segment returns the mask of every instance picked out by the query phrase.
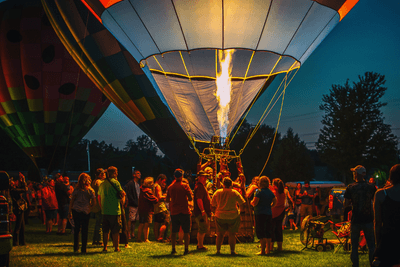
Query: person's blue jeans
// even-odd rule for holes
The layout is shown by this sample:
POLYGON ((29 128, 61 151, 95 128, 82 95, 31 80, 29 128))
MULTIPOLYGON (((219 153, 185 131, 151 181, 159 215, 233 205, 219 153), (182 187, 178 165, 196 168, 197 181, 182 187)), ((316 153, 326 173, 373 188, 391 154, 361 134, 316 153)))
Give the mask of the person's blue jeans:
POLYGON ((93 242, 101 242, 102 240, 102 217, 103 217, 100 210, 99 212, 95 213, 94 212, 95 218, 95 225, 93 237, 93 242))
POLYGON ((360 232, 363 231, 365 236, 369 252, 369 260, 371 264, 373 260, 373 255, 375 250, 374 229, 373 222, 365 224, 361 224, 351 223, 351 244, 352 248, 351 253, 351 259, 353 266, 358 267, 359 265, 358 249, 360 236, 360 232))

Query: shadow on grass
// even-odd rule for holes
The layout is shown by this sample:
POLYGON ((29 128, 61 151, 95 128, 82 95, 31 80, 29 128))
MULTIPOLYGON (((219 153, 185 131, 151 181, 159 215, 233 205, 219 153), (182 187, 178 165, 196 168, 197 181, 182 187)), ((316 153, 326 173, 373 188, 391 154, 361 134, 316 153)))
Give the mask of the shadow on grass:
POLYGON ((106 254, 100 251, 89 251, 85 254, 83 254, 79 252, 62 252, 52 253, 38 254, 34 254, 24 255, 24 257, 52 257, 64 256, 72 257, 70 256, 77 257, 81 257, 93 255, 98 254, 106 254))
POLYGON ((276 251, 272 251, 268 256, 273 257, 284 257, 294 254, 300 254, 303 252, 296 250, 286 250, 280 251, 274 250, 276 251))
POLYGON ((232 255, 228 253, 224 254, 220 253, 222 254, 209 254, 206 256, 213 257, 228 258, 232 258, 239 257, 244 258, 249 257, 248 255, 238 254, 232 255))
POLYGON ((165 254, 163 255, 152 255, 148 256, 149 258, 156 259, 166 259, 170 258, 169 259, 185 257, 190 256, 190 253, 189 255, 177 254, 171 255, 173 254, 165 254))

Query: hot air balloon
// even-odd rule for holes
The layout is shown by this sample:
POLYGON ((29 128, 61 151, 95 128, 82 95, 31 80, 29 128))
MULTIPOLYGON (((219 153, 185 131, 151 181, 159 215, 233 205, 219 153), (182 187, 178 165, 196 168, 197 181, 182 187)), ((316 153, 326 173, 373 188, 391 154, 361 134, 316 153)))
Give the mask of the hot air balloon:
POLYGON ((111 101, 134 123, 157 143, 158 147, 177 165, 186 166, 193 166, 193 162, 197 161, 197 155, 190 147, 190 143, 186 135, 179 125, 169 109, 164 98, 156 91, 158 88, 156 83, 148 78, 139 64, 124 47, 95 17, 85 6, 81 1, 58 2, 43 0, 43 5, 54 28, 67 49, 84 71, 98 86, 111 101))
POLYGON ((54 31, 47 17, 39 0, 25 1, 13 0, 0 3, 0 126, 25 153, 36 163, 39 168, 47 168, 50 172, 60 159, 66 155, 68 147, 72 147, 79 142, 109 106, 110 102, 89 78, 84 74, 65 48, 54 31))
MULTIPOLYGON (((174 1, 150 0, 146 1, 134 0, 81 0, 97 18, 125 47, 138 62, 151 80, 155 80, 161 93, 178 122, 192 141, 209 141, 214 136, 229 136, 232 130, 265 83, 267 79, 281 73, 288 73, 300 67, 318 45, 355 4, 359 0, 326 0, 304 1, 282 0, 278 1, 266 0, 222 0, 174 1)), ((67 1, 56 1, 58 5, 67 9, 67 1)))

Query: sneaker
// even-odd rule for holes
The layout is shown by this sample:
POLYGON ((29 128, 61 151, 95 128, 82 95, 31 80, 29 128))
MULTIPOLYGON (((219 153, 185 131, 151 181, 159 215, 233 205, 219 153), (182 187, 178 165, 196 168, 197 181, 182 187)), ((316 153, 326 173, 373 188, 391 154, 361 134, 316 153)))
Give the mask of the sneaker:
POLYGON ((125 248, 129 249, 133 248, 128 244, 127 245, 126 243, 125 248))
POLYGON ((187 255, 191 253, 190 252, 189 250, 185 250, 183 255, 187 255))
POLYGON ((172 256, 173 255, 177 254, 176 250, 174 248, 171 252, 172 256))
POLYGON ((122 250, 118 248, 113 251, 115 252, 120 252, 122 250))
POLYGON ((231 251, 231 255, 236 255, 238 254, 234 251, 231 251))
POLYGON ((292 227, 291 229, 290 227, 290 231, 293 231, 292 227))

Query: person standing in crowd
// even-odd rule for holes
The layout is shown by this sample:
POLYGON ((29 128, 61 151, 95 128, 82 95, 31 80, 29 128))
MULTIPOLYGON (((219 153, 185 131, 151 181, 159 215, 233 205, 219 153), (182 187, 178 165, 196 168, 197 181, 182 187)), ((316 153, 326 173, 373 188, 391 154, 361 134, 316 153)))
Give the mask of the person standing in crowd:
POLYGON ((95 172, 95 180, 93 180, 91 186, 95 192, 96 197, 94 206, 92 208, 92 212, 94 213, 95 217, 95 226, 93 236, 93 240, 92 244, 95 245, 103 245, 102 238, 102 216, 100 206, 97 199, 98 199, 98 191, 101 184, 102 183, 103 183, 106 178, 106 171, 101 168, 98 168, 95 172))
POLYGON ((148 238, 149 232, 149 226, 152 222, 152 215, 154 211, 154 204, 158 203, 158 198, 154 195, 152 189, 154 185, 154 181, 153 177, 146 177, 143 182, 139 198, 138 213, 139 211, 139 225, 138 229, 137 242, 142 242, 141 238, 142 232, 144 237, 144 242, 148 243, 150 242, 148 238))
POLYGON ((57 217, 58 204, 56 196, 54 187, 55 183, 53 179, 49 179, 46 186, 42 189, 42 207, 45 212, 46 222, 46 233, 51 233, 53 224, 53 219, 54 221, 57 217))
POLYGON ((355 182, 347 186, 344 196, 344 206, 348 207, 351 203, 352 207, 351 228, 351 244, 352 248, 351 255, 351 259, 353 266, 359 267, 358 249, 359 245, 360 233, 362 230, 366 239, 369 252, 369 257, 370 263, 372 263, 375 246, 373 222, 373 213, 372 202, 376 189, 375 187, 364 180, 366 173, 365 167, 359 165, 351 169, 353 173, 353 178, 355 182))
POLYGON ((27 208, 27 204, 22 195, 27 193, 27 186, 25 180, 25 176, 21 173, 19 173, 19 178, 14 182, 14 186, 11 188, 10 193, 12 200, 13 212, 16 217, 16 219, 13 234, 13 246, 21 245, 22 246, 26 245, 25 240, 25 226, 24 213, 27 208))
POLYGON ((209 220, 211 216, 211 201, 210 197, 206 188, 207 179, 210 175, 204 171, 199 171, 197 175, 197 182, 194 191, 194 215, 196 222, 198 226, 197 241, 198 241, 197 246, 197 250, 201 251, 205 251, 209 250, 203 245, 205 235, 208 231, 210 227, 209 220))
POLYGON ((316 213, 316 216, 320 216, 321 208, 322 204, 321 206, 321 197, 320 199, 321 192, 320 187, 317 187, 315 192, 314 199, 314 205, 316 213))
POLYGON ((400 266, 400 253, 399 255, 400 248, 400 228, 399 230, 400 222, 400 164, 396 164, 390 169, 389 180, 391 181, 391 185, 377 191, 375 195, 374 204, 374 219, 375 239, 377 243, 377 247, 374 255, 381 264, 372 266, 400 266))
POLYGON ((57 200, 58 206, 58 212, 59 216, 58 225, 58 230, 57 234, 65 234, 68 216, 69 202, 69 196, 71 195, 72 191, 70 187, 66 185, 63 176, 59 173, 58 173, 54 176, 56 177, 55 192, 57 200))
POLYGON ((193 195, 192 191, 187 183, 183 183, 182 180, 184 172, 180 169, 176 169, 174 173, 174 182, 168 187, 167 191, 166 202, 170 203, 171 225, 172 223, 171 236, 171 240, 172 250, 171 254, 175 254, 177 253, 175 248, 176 244, 176 238, 181 226, 184 233, 184 247, 185 245, 184 255, 189 254, 190 229, 191 227, 191 212, 189 208, 189 201, 193 201, 193 195))
POLYGON ((153 227, 154 227, 153 231, 156 241, 162 241, 168 224, 169 218, 169 214, 167 208, 165 204, 166 192, 164 195, 163 190, 166 186, 166 182, 167 178, 164 174, 160 174, 157 178, 154 188, 154 194, 159 201, 154 206, 154 220, 153 227))
POLYGON ((138 169, 133 172, 132 179, 125 185, 124 189, 126 193, 127 197, 127 200, 125 206, 127 206, 129 211, 128 218, 128 227, 129 239, 131 239, 135 238, 135 233, 134 235, 136 221, 139 221, 138 205, 139 201, 140 191, 140 183, 141 173, 138 169))
MULTIPOLYGON (((241 194, 235 190, 232 190, 232 186, 233 182, 229 177, 225 177, 222 182, 223 188, 216 191, 212 199, 212 206, 216 208, 215 215, 216 220, 217 236, 216 244, 217 254, 220 254, 220 251, 225 233, 228 232, 229 242, 231 253, 231 255, 236 255, 235 248, 236 242, 236 238, 235 234, 238 232, 240 224, 240 211, 244 211, 244 205, 245 201, 241 194)), ((242 185, 244 188, 244 181, 242 185)))
POLYGON ((314 189, 310 187, 310 183, 307 179, 304 183, 304 188, 301 189, 300 194, 301 199, 302 199, 300 211, 301 219, 300 223, 302 223, 305 217, 306 217, 308 214, 311 218, 313 214, 313 209, 312 211, 313 205, 314 189))
POLYGON ((44 212, 42 206, 42 192, 43 186, 42 184, 38 184, 37 186, 37 190, 36 197, 37 195, 37 200, 38 216, 42 223, 43 224, 45 225, 45 221, 44 212))
POLYGON ((273 192, 269 189, 270 181, 267 176, 262 176, 259 180, 259 190, 257 190, 251 204, 254 208, 255 220, 255 225, 257 237, 260 239, 261 251, 257 254, 264 255, 270 253, 271 240, 272 234, 272 212, 271 208, 275 206, 277 201, 275 196, 273 192))
POLYGON ((88 229, 89 225, 90 213, 91 208, 94 204, 95 200, 95 194, 94 190, 90 187, 91 179, 89 175, 85 173, 81 173, 78 179, 78 184, 72 195, 71 201, 69 207, 69 216, 73 218, 75 227, 74 230, 74 252, 77 252, 79 249, 79 232, 81 231, 82 238, 82 242, 81 253, 86 254, 87 250, 88 229))
POLYGON ((296 218, 295 223, 296 225, 300 225, 300 223, 301 213, 300 215, 302 199, 300 195, 301 193, 302 187, 301 183, 297 183, 294 193, 295 209, 296 218))
POLYGON ((114 249, 115 252, 119 252, 119 232, 122 226, 121 215, 120 199, 118 197, 119 194, 122 198, 122 201, 124 201, 126 195, 117 179, 118 174, 118 170, 115 166, 110 166, 107 171, 109 178, 102 183, 100 185, 98 193, 98 201, 102 212, 103 218, 103 252, 107 252, 107 248, 109 236, 109 232, 111 231, 114 249))
POLYGON ((290 206, 293 206, 293 200, 291 196, 287 186, 284 186, 285 200, 285 213, 282 225, 282 229, 286 228, 289 218, 288 220, 288 215, 290 208, 290 206))
POLYGON ((277 250, 282 252, 283 236, 282 223, 284 218, 285 212, 285 200, 286 196, 284 190, 284 184, 280 178, 275 178, 272 183, 273 184, 272 188, 272 192, 273 192, 276 198, 276 205, 272 209, 272 237, 270 249, 272 251, 274 246, 274 242, 277 242, 277 250))
POLYGON ((246 195, 247 199, 252 200, 257 189, 258 189, 259 181, 259 176, 254 176, 251 183, 248 187, 246 191, 246 195))

